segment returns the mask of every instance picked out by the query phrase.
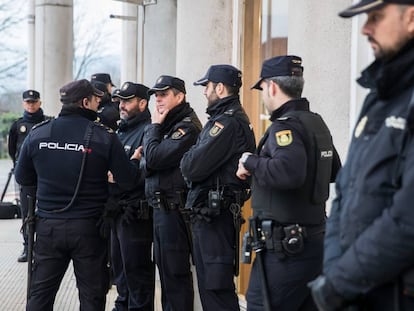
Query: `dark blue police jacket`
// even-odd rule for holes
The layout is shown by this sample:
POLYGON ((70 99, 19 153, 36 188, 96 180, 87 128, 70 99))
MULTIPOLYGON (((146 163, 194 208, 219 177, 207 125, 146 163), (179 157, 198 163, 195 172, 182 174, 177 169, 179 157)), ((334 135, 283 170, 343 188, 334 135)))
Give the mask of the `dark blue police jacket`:
POLYGON ((377 287, 397 279, 407 267, 414 265, 414 208, 413 204, 414 184, 414 140, 408 139, 405 159, 399 156, 405 129, 413 126, 412 122, 407 122, 407 110, 414 93, 414 39, 392 59, 385 62, 376 61, 364 71, 362 77, 358 82, 364 87, 371 89, 371 93, 367 96, 353 134, 347 160, 337 179, 337 196, 333 203, 330 217, 328 218, 324 264, 324 273, 339 294, 351 300, 361 294, 370 293, 377 287))
POLYGON ((90 110, 82 109, 68 109, 64 107, 58 118, 51 121, 46 121, 34 127, 25 140, 18 160, 15 172, 16 181, 22 185, 37 185, 37 199, 38 215, 45 218, 96 218, 100 216, 108 195, 107 178, 108 171, 111 171, 117 183, 127 189, 132 186, 137 175, 137 167, 131 164, 116 134, 110 129, 99 123, 91 121, 96 118, 96 113, 90 110), (72 206, 63 212, 56 213, 56 210, 64 209, 73 198, 78 183, 82 160, 86 152, 86 160, 78 192, 72 206), (91 134, 89 146, 86 142, 88 133, 91 134))

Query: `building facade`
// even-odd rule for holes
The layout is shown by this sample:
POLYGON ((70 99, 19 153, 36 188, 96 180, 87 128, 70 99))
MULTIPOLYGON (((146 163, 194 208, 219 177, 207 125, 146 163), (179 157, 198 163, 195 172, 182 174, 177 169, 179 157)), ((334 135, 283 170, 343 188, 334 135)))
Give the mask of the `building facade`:
MULTIPOLYGON (((122 52, 121 81, 136 81, 151 86, 160 74, 175 75, 185 80, 187 85, 187 99, 196 110, 202 121, 206 120, 206 102, 201 88, 193 87, 192 83, 204 75, 208 67, 213 64, 231 64, 241 69, 243 74, 242 102, 253 124, 257 138, 261 137, 266 127, 267 117, 258 91, 249 90, 259 76, 263 60, 277 55, 294 54, 302 57, 304 66, 305 89, 303 95, 309 99, 312 110, 322 115, 332 132, 335 144, 344 161, 350 134, 365 93, 354 83, 360 72, 372 59, 371 50, 360 32, 361 25, 364 21, 364 16, 351 19, 340 19, 336 13, 352 4, 352 0, 323 1, 294 0, 118 0, 123 2, 123 14, 132 18, 122 21, 122 52)), ((73 20, 73 0, 56 0, 52 3, 47 0, 35 0, 33 13, 36 17, 36 43, 40 37, 44 43, 34 50, 35 65, 29 67, 33 78, 46 103, 59 103, 57 88, 70 79, 72 58, 73 31, 70 26, 73 20), (54 40, 55 49, 47 51, 47 40, 54 40), (68 27, 58 28, 53 25, 64 20, 68 27)), ((240 276, 237 282, 242 301, 247 286, 250 266, 242 264, 240 276)), ((60 108, 58 104, 44 107, 48 114, 55 114, 60 108)), ((246 219, 251 212, 247 205, 243 210, 246 219)))

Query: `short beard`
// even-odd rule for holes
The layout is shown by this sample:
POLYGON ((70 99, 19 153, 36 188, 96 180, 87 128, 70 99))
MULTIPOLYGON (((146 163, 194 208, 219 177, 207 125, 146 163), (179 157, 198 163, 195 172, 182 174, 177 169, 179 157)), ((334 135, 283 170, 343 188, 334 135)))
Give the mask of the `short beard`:
POLYGON ((218 103, 220 99, 218 98, 213 100, 208 100, 208 105, 209 107, 214 105, 218 103))

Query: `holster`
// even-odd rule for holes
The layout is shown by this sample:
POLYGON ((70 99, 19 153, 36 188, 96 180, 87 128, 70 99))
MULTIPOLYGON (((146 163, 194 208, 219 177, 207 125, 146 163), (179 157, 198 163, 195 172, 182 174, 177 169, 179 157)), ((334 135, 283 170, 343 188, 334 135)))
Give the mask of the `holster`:
POLYGON ((136 199, 138 200, 128 201, 126 207, 126 208, 130 208, 134 210, 137 219, 149 219, 150 217, 150 209, 148 203, 148 201, 146 200, 136 199))
POLYGON ((275 252, 277 256, 281 259, 285 258, 285 254, 283 251, 282 243, 283 235, 283 227, 277 226, 273 220, 262 220, 260 225, 261 225, 262 234, 265 238, 265 246, 267 250, 271 252, 275 252))
POLYGON ((167 212, 169 211, 178 210, 184 210, 185 206, 185 202, 186 194, 184 191, 177 191, 178 203, 171 201, 168 200, 165 194, 160 191, 156 191, 154 194, 156 201, 154 205, 154 209, 155 208, 161 209, 167 212))

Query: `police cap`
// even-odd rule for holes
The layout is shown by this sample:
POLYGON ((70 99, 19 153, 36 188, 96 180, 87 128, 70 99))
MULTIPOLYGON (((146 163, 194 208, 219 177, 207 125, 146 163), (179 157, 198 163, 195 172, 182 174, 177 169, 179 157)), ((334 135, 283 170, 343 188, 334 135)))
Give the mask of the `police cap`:
POLYGON ((23 97, 23 101, 36 101, 40 99, 40 93, 35 90, 27 90, 23 92, 22 97, 23 97))
POLYGON ((230 65, 222 65, 212 65, 208 70, 205 76, 192 84, 206 86, 209 81, 217 83, 222 83, 229 86, 236 87, 242 87, 242 74, 240 70, 230 65))
POLYGON ((280 76, 303 76, 302 58, 292 55, 287 55, 283 56, 278 56, 264 61, 262 67, 261 71, 260 78, 250 89, 256 89, 263 90, 260 86, 261 82, 265 79, 280 76))
POLYGON ((166 75, 162 75, 157 79, 156 83, 152 88, 148 90, 148 95, 150 96, 156 92, 157 91, 161 91, 166 90, 170 88, 174 88, 183 93, 186 94, 185 83, 182 79, 175 77, 166 75))
POLYGON ((113 93, 112 98, 117 97, 123 99, 130 99, 136 97, 143 99, 149 100, 149 97, 148 92, 149 88, 144 85, 131 82, 125 82, 120 89, 117 89, 117 91, 113 93))
POLYGON ((97 80, 92 80, 91 83, 93 87, 105 93, 109 92, 108 91, 108 90, 105 83, 102 82, 97 80))
POLYGON ((92 86, 92 84, 86 79, 81 80, 76 80, 69 83, 61 87, 60 92, 60 101, 64 104, 74 103, 84 98, 86 98, 92 95, 102 97, 105 93, 92 86))
POLYGON ((363 13, 367 13, 374 10, 379 9, 384 6, 384 5, 393 3, 394 4, 410 5, 414 5, 414 0, 361 0, 361 1, 355 4, 340 12, 339 15, 341 17, 347 18, 363 13))
POLYGON ((112 86, 116 86, 112 83, 110 74, 106 73, 96 73, 91 76, 91 81, 92 81, 96 80, 101 82, 105 84, 106 84, 110 83, 112 86))

